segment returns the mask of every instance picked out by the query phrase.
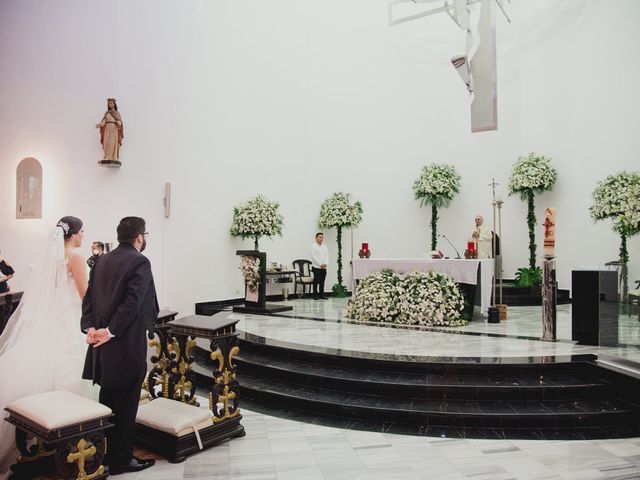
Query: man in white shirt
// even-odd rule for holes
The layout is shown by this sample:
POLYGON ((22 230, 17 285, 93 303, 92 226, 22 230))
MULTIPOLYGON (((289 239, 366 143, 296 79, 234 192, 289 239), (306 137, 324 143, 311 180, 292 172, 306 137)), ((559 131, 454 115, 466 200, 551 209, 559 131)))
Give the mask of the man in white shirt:
POLYGON ((324 236, 322 232, 318 232, 315 237, 315 241, 311 247, 312 271, 314 276, 313 285, 313 299, 327 299, 324 293, 324 284, 326 276, 327 266, 329 259, 329 253, 327 247, 323 243, 324 236))

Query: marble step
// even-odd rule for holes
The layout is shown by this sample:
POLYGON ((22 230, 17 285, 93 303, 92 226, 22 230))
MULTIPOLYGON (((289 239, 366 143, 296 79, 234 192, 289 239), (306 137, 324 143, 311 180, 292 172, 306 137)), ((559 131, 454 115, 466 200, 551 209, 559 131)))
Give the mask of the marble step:
MULTIPOLYGON (((548 357, 544 356, 488 357, 430 357, 426 351, 424 356, 399 355, 338 350, 306 345, 298 345, 268 340, 268 343, 261 343, 262 338, 239 331, 239 344, 241 355, 249 352, 294 362, 310 362, 327 366, 333 366, 341 368, 380 371, 431 373, 435 374, 474 375, 478 374, 487 375, 515 376, 528 374, 545 375, 551 372, 573 374, 583 368, 588 369, 596 361, 596 356, 592 354, 558 356, 548 357)), ((196 355, 204 360, 208 359, 208 344, 199 340, 196 355)))
POLYGON ((456 439, 462 438, 499 440, 508 439, 541 440, 578 440, 624 438, 640 437, 640 427, 634 424, 592 427, 540 428, 533 427, 523 428, 497 428, 449 427, 433 425, 400 423, 387 420, 368 420, 347 418, 333 415, 325 415, 283 406, 273 405, 263 401, 255 401, 249 397, 242 399, 242 408, 268 415, 311 424, 344 429, 367 431, 404 435, 427 436, 456 439))
POLYGON ((604 399, 525 401, 457 400, 378 396, 335 391, 289 384, 251 375, 238 375, 241 397, 311 412, 350 418, 356 420, 378 421, 383 420, 412 425, 424 425, 448 427, 483 428, 548 428, 609 427, 638 423, 632 407, 624 401, 610 398, 604 399))
POLYGON ((240 353, 236 358, 237 369, 240 375, 247 373, 266 378, 285 380, 290 383, 333 390, 391 396, 410 396, 426 398, 472 399, 543 400, 601 397, 610 387, 610 382, 586 373, 571 374, 550 372, 546 374, 494 375, 483 374, 471 375, 444 374, 424 372, 409 372, 377 371, 343 368, 316 363, 284 359, 249 351, 240 353))

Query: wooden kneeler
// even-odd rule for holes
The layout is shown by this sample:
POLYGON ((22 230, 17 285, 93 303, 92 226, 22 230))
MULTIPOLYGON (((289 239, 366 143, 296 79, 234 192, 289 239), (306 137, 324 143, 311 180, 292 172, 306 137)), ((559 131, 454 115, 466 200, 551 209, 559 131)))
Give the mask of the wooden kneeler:
POLYGON ((173 463, 182 462, 189 455, 200 451, 232 437, 245 435, 244 429, 240 423, 241 415, 218 424, 214 423, 209 410, 170 399, 158 398, 140 407, 136 421, 135 440, 146 447, 161 454, 169 461, 173 463))
POLYGON ((88 398, 66 391, 53 391, 22 398, 11 403, 5 408, 10 416, 4 419, 16 427, 16 445, 20 453, 15 464, 11 465, 12 479, 33 478, 54 469, 62 479, 97 480, 108 477, 108 472, 102 464, 107 447, 104 430, 112 426, 108 418, 113 415, 109 408, 88 398), (26 442, 31 438, 36 438, 37 444, 29 447, 26 442))
POLYGON ((152 367, 144 384, 151 398, 150 402, 139 406, 134 437, 135 442, 163 455, 171 462, 182 462, 189 455, 227 439, 245 435, 239 407, 238 386, 233 358, 239 351, 235 326, 238 320, 229 320, 227 312, 212 317, 195 315, 157 325, 154 331, 149 336, 151 347, 157 350, 151 357, 152 367), (209 393, 209 409, 197 407, 192 365, 195 360, 192 352, 196 347, 196 338, 207 339, 209 344, 213 383, 209 393))

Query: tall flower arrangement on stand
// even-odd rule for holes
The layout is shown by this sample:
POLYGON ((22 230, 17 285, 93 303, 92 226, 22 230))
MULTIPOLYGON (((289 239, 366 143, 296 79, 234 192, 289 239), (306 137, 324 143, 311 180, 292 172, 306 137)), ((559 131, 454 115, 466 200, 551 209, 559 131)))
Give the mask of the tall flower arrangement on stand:
POLYGON ((518 269, 517 277, 529 279, 531 284, 541 284, 541 271, 539 267, 536 268, 536 254, 535 231, 536 226, 535 203, 535 194, 551 190, 557 179, 557 172, 551 164, 550 158, 531 152, 527 157, 520 157, 513 167, 511 176, 508 183, 509 195, 519 195, 521 199, 527 201, 527 221, 529 236, 529 267, 518 269))
POLYGON ((250 238, 254 239, 254 249, 258 251, 258 241, 263 236, 271 237, 275 235, 282 235, 283 222, 283 218, 279 211, 279 203, 274 201, 269 201, 260 194, 244 203, 234 207, 234 215, 230 233, 233 237, 250 238))
POLYGON ((363 211, 361 203, 357 201, 350 205, 349 194, 341 192, 338 192, 333 194, 322 203, 318 222, 319 228, 337 228, 337 234, 338 253, 337 260, 338 263, 337 276, 338 283, 332 289, 334 296, 339 297, 345 297, 347 294, 347 288, 343 285, 342 270, 342 232, 343 228, 356 227, 361 223, 363 211))
POLYGON ((627 248, 627 238, 640 233, 640 172, 633 172, 623 171, 614 175, 610 175, 604 180, 598 183, 593 192, 593 203, 589 210, 592 218, 596 222, 610 218, 613 222, 613 230, 620 236, 619 261, 622 265, 622 289, 623 301, 627 301, 628 287, 628 268, 629 254, 627 248))
POLYGON ((460 177, 452 165, 440 164, 433 163, 424 167, 420 176, 413 184, 413 188, 416 199, 420 200, 421 206, 431 204, 431 250, 436 250, 437 246, 437 231, 438 209, 448 206, 451 201, 460 188, 460 177))

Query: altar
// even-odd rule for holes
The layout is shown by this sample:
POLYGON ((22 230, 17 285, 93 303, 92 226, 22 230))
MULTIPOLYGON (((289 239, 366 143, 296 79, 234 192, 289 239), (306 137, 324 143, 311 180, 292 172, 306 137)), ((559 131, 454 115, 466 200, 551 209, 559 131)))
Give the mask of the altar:
POLYGON ((354 283, 372 273, 387 269, 400 273, 407 273, 413 271, 429 272, 434 271, 448 275, 453 278, 456 282, 476 286, 482 315, 487 315, 487 311, 491 303, 491 292, 494 263, 494 259, 370 259, 354 258, 352 262, 354 283))

